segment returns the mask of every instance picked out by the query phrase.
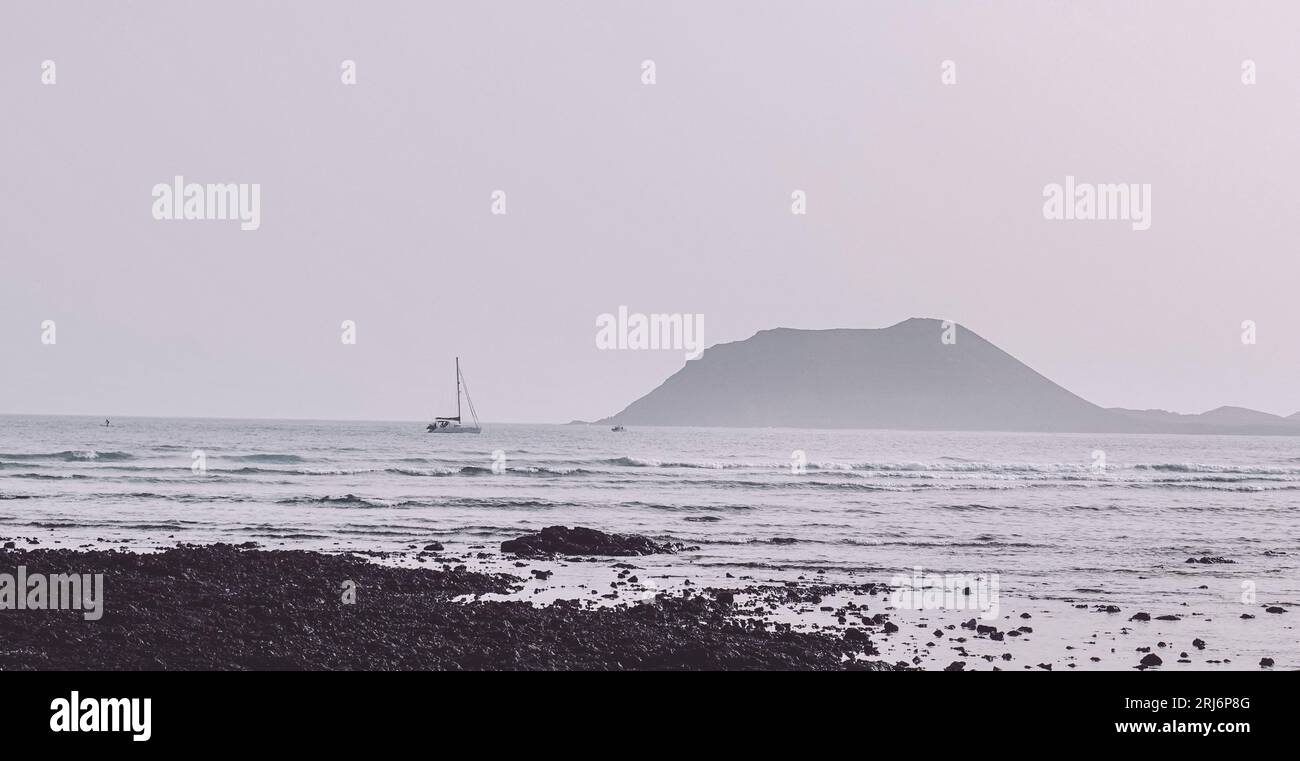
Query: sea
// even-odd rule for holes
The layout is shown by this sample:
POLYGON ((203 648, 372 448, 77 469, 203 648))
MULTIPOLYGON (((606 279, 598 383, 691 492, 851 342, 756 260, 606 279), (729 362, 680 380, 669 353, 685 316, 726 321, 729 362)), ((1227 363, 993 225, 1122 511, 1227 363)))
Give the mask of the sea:
POLYGON ((426 434, 423 423, 139 418, 102 419, 62 416, 0 416, 0 536, 25 546, 153 551, 184 543, 255 542, 264 548, 404 555, 433 541, 465 556, 494 555, 501 541, 552 525, 583 526, 685 544, 686 552, 641 560, 664 586, 812 581, 861 584, 921 575, 996 578, 1004 618, 1021 611, 1058 622, 1057 634, 1038 633, 1038 652, 1082 667, 1126 667, 1138 659, 1118 653, 1101 663, 1070 654, 1091 636, 1095 651, 1157 645, 1128 639, 1144 632, 1131 613, 1167 614, 1160 632, 1194 667, 1257 668, 1260 657, 1274 658, 1278 668, 1300 664, 1300 438, 1282 437, 633 427, 619 433, 604 426, 485 424, 482 435, 426 434), (1192 633, 1216 649, 1191 650, 1192 633))

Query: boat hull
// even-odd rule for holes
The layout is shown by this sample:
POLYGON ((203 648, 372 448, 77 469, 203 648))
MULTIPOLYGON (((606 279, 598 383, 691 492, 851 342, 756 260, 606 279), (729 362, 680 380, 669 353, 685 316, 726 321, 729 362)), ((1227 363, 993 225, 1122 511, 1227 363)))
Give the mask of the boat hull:
POLYGON ((455 427, 449 426, 445 428, 427 429, 426 432, 433 434, 480 434, 482 429, 478 427, 462 426, 455 427))

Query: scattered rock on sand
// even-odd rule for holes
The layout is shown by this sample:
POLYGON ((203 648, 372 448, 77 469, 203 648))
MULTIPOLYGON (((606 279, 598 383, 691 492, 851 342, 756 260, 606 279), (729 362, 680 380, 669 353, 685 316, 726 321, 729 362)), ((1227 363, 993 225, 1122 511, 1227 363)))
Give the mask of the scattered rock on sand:
POLYGON ((870 641, 848 642, 838 636, 747 625, 732 610, 703 595, 648 601, 633 606, 587 609, 576 600, 558 600, 548 605, 461 598, 517 592, 524 579, 502 574, 393 567, 350 556, 301 551, 240 550, 228 544, 204 547, 183 546, 156 553, 134 554, 114 551, 10 550, 0 553, 5 566, 25 566, 34 573, 104 573, 110 584, 103 619, 89 626, 79 610, 51 611, 39 616, 0 616, 0 670, 49 668, 51 662, 72 670, 515 670, 885 670, 892 666, 862 658, 878 654, 870 641), (339 594, 342 581, 352 580, 362 592, 352 605, 339 594))
POLYGON ((503 542, 501 546, 502 552, 534 557, 558 555, 582 555, 635 556, 656 554, 675 553, 683 549, 682 545, 671 543, 658 543, 644 536, 634 535, 611 534, 583 527, 550 526, 543 529, 539 532, 503 542))
POLYGON ((1265 657, 1260 659, 1259 665, 1264 668, 1270 668, 1274 666, 1274 660, 1271 658, 1265 657))
POLYGON ((1235 561, 1221 557, 1215 556, 1204 556, 1200 558, 1189 558, 1184 562, 1191 564, 1234 564, 1235 561))
POLYGON ((1141 665, 1149 668, 1162 665, 1163 661, 1159 656, 1153 653, 1149 653, 1140 660, 1141 665))
POLYGON ((1129 621, 1150 621, 1151 619, 1150 614, 1143 612, 1139 612, 1130 617, 1129 621))

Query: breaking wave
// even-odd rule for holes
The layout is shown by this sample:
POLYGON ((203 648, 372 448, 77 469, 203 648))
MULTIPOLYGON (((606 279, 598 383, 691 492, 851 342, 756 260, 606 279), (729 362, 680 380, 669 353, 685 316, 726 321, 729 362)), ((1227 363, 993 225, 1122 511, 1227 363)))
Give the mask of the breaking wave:
POLYGON ((51 453, 0 453, 0 460, 19 461, 23 462, 42 461, 82 462, 101 461, 113 462, 135 459, 130 453, 118 451, 110 451, 100 452, 93 450, 65 450, 51 453))

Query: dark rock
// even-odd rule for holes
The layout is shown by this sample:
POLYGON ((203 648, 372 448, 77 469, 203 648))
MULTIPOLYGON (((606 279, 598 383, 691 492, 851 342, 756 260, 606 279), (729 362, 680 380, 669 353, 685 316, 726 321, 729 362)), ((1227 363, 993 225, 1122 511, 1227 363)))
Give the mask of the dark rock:
POLYGON ((1277 606, 1270 606, 1265 609, 1267 613, 1276 614, 1282 614, 1287 612, 1284 608, 1277 606))
POLYGON ((551 526, 543 529, 539 532, 501 543, 502 552, 531 557, 546 557, 556 555, 580 555, 635 556, 670 553, 675 553, 685 548, 678 544, 660 544, 644 536, 611 534, 584 527, 551 526))
POLYGON ((1147 613, 1143 612, 1139 612, 1130 617, 1129 621, 1151 621, 1151 616, 1147 613))
POLYGON ((436 552, 440 552, 444 550, 444 545, 438 542, 433 542, 424 546, 424 551, 436 552))
POLYGON ((1163 662, 1159 656, 1153 653, 1148 653, 1140 661, 1143 666, 1149 667, 1160 666, 1163 662))
POLYGON ((1270 668, 1274 666, 1274 660, 1271 658, 1265 657, 1260 659, 1259 665, 1264 668, 1270 668))

